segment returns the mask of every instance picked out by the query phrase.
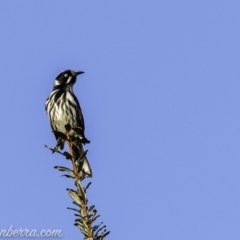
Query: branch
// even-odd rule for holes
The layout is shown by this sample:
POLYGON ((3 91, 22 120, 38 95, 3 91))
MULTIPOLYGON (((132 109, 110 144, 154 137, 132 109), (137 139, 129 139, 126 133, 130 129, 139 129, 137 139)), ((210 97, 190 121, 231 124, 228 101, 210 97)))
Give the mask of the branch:
POLYGON ((93 224, 100 215, 97 215, 97 211, 94 205, 88 207, 88 199, 86 193, 91 183, 90 181, 84 189, 82 182, 86 177, 90 177, 82 169, 84 158, 86 157, 87 151, 81 152, 80 156, 77 160, 73 148, 75 142, 72 142, 67 136, 63 142, 67 141, 69 148, 69 152, 62 152, 58 150, 60 144, 57 144, 53 149, 45 145, 46 148, 52 151, 52 153, 57 153, 65 157, 66 159, 71 161, 72 165, 72 169, 67 168, 62 166, 55 166, 54 168, 60 171, 69 173, 68 174, 61 175, 74 180, 74 183, 76 187, 76 190, 71 189, 67 189, 69 195, 73 200, 73 204, 75 204, 76 208, 72 208, 68 207, 68 209, 78 212, 75 215, 76 217, 74 225, 81 231, 84 236, 84 240, 104 240, 105 238, 110 232, 106 230, 106 225, 102 226, 103 223, 96 225, 93 224))

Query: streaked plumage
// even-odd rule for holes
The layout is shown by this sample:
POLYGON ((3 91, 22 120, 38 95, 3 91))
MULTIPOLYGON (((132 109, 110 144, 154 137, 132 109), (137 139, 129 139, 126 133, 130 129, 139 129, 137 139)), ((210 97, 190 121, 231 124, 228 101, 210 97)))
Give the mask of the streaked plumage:
MULTIPOLYGON (((83 116, 80 105, 73 91, 73 86, 77 79, 78 75, 85 72, 76 72, 72 70, 65 70, 59 74, 56 78, 53 89, 51 93, 47 99, 45 104, 45 108, 48 114, 51 126, 53 131, 63 132, 65 135, 66 131, 66 126, 69 125, 75 129, 70 131, 70 135, 74 135, 74 130, 80 139, 79 140, 78 145, 83 152, 82 142, 84 144, 89 142, 85 137, 84 131, 85 129, 83 116)), ((88 162, 87 157, 84 162, 83 169, 88 175, 92 176, 91 168, 88 162)), ((58 142, 60 140, 57 135, 54 133, 58 142)), ((81 154, 81 152, 75 154, 81 154)))

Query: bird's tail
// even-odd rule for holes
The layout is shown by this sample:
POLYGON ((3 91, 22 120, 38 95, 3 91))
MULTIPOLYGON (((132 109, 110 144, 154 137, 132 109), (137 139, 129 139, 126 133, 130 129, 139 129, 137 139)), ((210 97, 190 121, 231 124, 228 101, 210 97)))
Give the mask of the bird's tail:
MULTIPOLYGON (((86 178, 87 177, 92 177, 92 172, 91 167, 87 158, 86 155, 85 155, 83 159, 82 171, 86 178)), ((73 144, 73 150, 75 157, 75 159, 81 158, 79 157, 84 154, 84 150, 82 144, 83 143, 77 142, 73 144)))

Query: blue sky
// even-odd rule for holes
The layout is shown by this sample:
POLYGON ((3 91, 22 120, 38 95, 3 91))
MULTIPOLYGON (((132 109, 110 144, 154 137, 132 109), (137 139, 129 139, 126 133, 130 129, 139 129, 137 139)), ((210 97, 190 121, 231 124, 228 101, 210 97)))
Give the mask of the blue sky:
POLYGON ((111 232, 107 239, 212 240, 240 240, 240 113, 239 109, 240 95, 240 30, 239 1, 153 1, 66 1, 26 1, 3 1, 0 10, 0 23, 1 109, 0 189, 1 193, 0 216, 0 228, 7 228, 13 224, 14 228, 45 229, 63 229, 63 239, 83 239, 74 223, 73 213, 65 208, 73 205, 65 189, 73 186, 70 180, 59 177, 60 173, 52 168, 56 165, 70 166, 60 155, 52 154, 44 148, 44 144, 54 146, 55 142, 44 108, 45 101, 52 88, 53 81, 59 72, 65 69, 81 70, 85 72, 75 85, 75 92, 81 104, 86 124, 86 137, 91 140, 88 155, 93 171, 92 185, 88 192, 89 201, 97 207, 103 221, 111 232))

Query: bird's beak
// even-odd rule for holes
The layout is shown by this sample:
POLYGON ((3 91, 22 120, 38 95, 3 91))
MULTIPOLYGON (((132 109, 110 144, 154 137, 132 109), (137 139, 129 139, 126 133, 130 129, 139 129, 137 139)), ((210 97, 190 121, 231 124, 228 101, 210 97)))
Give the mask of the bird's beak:
POLYGON ((83 71, 77 71, 79 72, 75 72, 76 77, 77 76, 84 73, 83 71))

